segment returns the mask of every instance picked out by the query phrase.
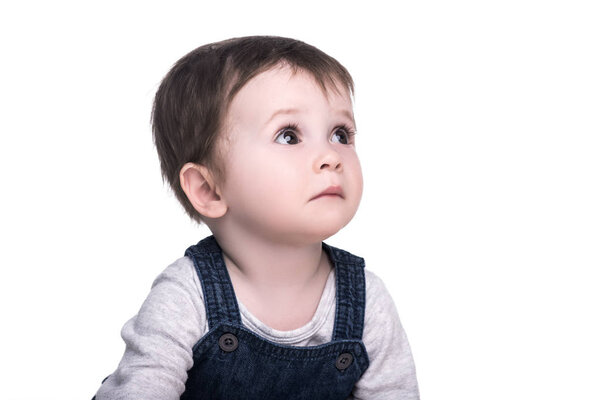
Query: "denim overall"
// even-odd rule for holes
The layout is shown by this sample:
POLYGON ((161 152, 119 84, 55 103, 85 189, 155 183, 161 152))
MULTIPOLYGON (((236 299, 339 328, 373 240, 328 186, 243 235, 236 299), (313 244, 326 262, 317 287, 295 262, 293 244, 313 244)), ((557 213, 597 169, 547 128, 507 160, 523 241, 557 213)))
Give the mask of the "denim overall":
POLYGON ((193 348, 193 366, 188 372, 186 388, 180 399, 267 400, 271 399, 282 400, 324 400, 328 399, 344 400, 349 397, 355 384, 368 367, 369 361, 362 339, 365 304, 364 260, 347 252, 322 243, 322 247, 335 267, 336 281, 336 314, 332 341, 318 346, 296 347, 277 344, 262 338, 243 326, 232 284, 223 259, 221 249, 213 235, 186 249, 185 255, 192 258, 203 289, 209 332, 199 340, 193 348))

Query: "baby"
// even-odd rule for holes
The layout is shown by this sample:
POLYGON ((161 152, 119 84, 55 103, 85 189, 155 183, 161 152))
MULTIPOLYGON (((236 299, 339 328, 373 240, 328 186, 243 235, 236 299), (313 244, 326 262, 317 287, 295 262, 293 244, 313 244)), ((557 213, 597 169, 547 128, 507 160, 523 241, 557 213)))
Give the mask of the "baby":
POLYGON ((153 132, 163 174, 191 219, 206 224, 213 234, 190 247, 156 279, 138 314, 126 323, 121 332, 127 348, 117 370, 105 380, 96 395, 96 400, 135 399, 262 399, 419 399, 412 355, 392 299, 379 277, 364 269, 364 259, 322 242, 348 224, 357 210, 362 194, 362 174, 354 143, 355 127, 352 104, 353 80, 345 68, 333 58, 300 41, 278 37, 243 37, 202 46, 179 60, 163 80, 156 94, 153 112, 153 132))

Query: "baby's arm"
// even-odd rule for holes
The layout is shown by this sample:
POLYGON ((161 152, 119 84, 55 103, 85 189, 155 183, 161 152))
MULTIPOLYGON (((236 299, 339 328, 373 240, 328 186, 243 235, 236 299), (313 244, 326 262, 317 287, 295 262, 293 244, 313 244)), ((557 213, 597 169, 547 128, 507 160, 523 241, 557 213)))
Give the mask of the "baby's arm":
POLYGON ((366 269, 366 281, 367 287, 364 331, 363 332, 363 340, 369 357, 370 365, 359 381, 355 386, 351 399, 388 400, 418 400, 419 396, 414 363, 408 341, 393 301, 382 280, 366 269))
POLYGON ((192 347, 206 331, 205 309, 194 271, 181 259, 171 265, 157 277, 148 296, 137 315, 127 322, 122 329, 121 334, 126 346, 124 355, 116 371, 103 383, 96 396, 96 400, 141 399, 150 400, 178 400, 183 392, 187 378, 187 372, 193 364, 192 347))

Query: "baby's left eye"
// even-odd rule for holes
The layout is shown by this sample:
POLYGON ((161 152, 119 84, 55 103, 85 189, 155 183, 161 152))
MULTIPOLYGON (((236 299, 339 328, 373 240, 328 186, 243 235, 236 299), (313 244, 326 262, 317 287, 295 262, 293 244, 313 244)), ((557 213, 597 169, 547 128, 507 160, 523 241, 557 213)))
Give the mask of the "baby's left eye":
POLYGON ((353 143, 353 139, 354 133, 353 131, 346 127, 338 127, 334 132, 332 137, 332 141, 334 142, 338 142, 342 144, 351 144, 353 143))

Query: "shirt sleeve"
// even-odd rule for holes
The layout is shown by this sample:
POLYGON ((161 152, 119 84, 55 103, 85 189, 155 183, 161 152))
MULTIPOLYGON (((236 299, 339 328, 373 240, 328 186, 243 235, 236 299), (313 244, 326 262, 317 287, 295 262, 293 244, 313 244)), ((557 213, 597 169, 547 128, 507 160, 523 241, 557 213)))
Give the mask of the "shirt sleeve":
POLYGON ((184 257, 172 264, 156 278, 148 295, 137 315, 124 324, 121 334, 126 346, 125 352, 115 372, 105 380, 96 395, 96 400, 122 400, 126 399, 165 400, 178 400, 184 391, 187 378, 187 372, 193 365, 193 346, 207 330, 206 316, 200 285, 190 260, 184 257))
POLYGON ((363 399, 376 400, 419 400, 419 394, 414 363, 408 340, 400 320, 393 300, 382 280, 370 271, 366 271, 366 298, 365 321, 363 333, 363 342, 366 348, 370 363, 368 368, 355 386, 351 399, 359 400, 363 399))

